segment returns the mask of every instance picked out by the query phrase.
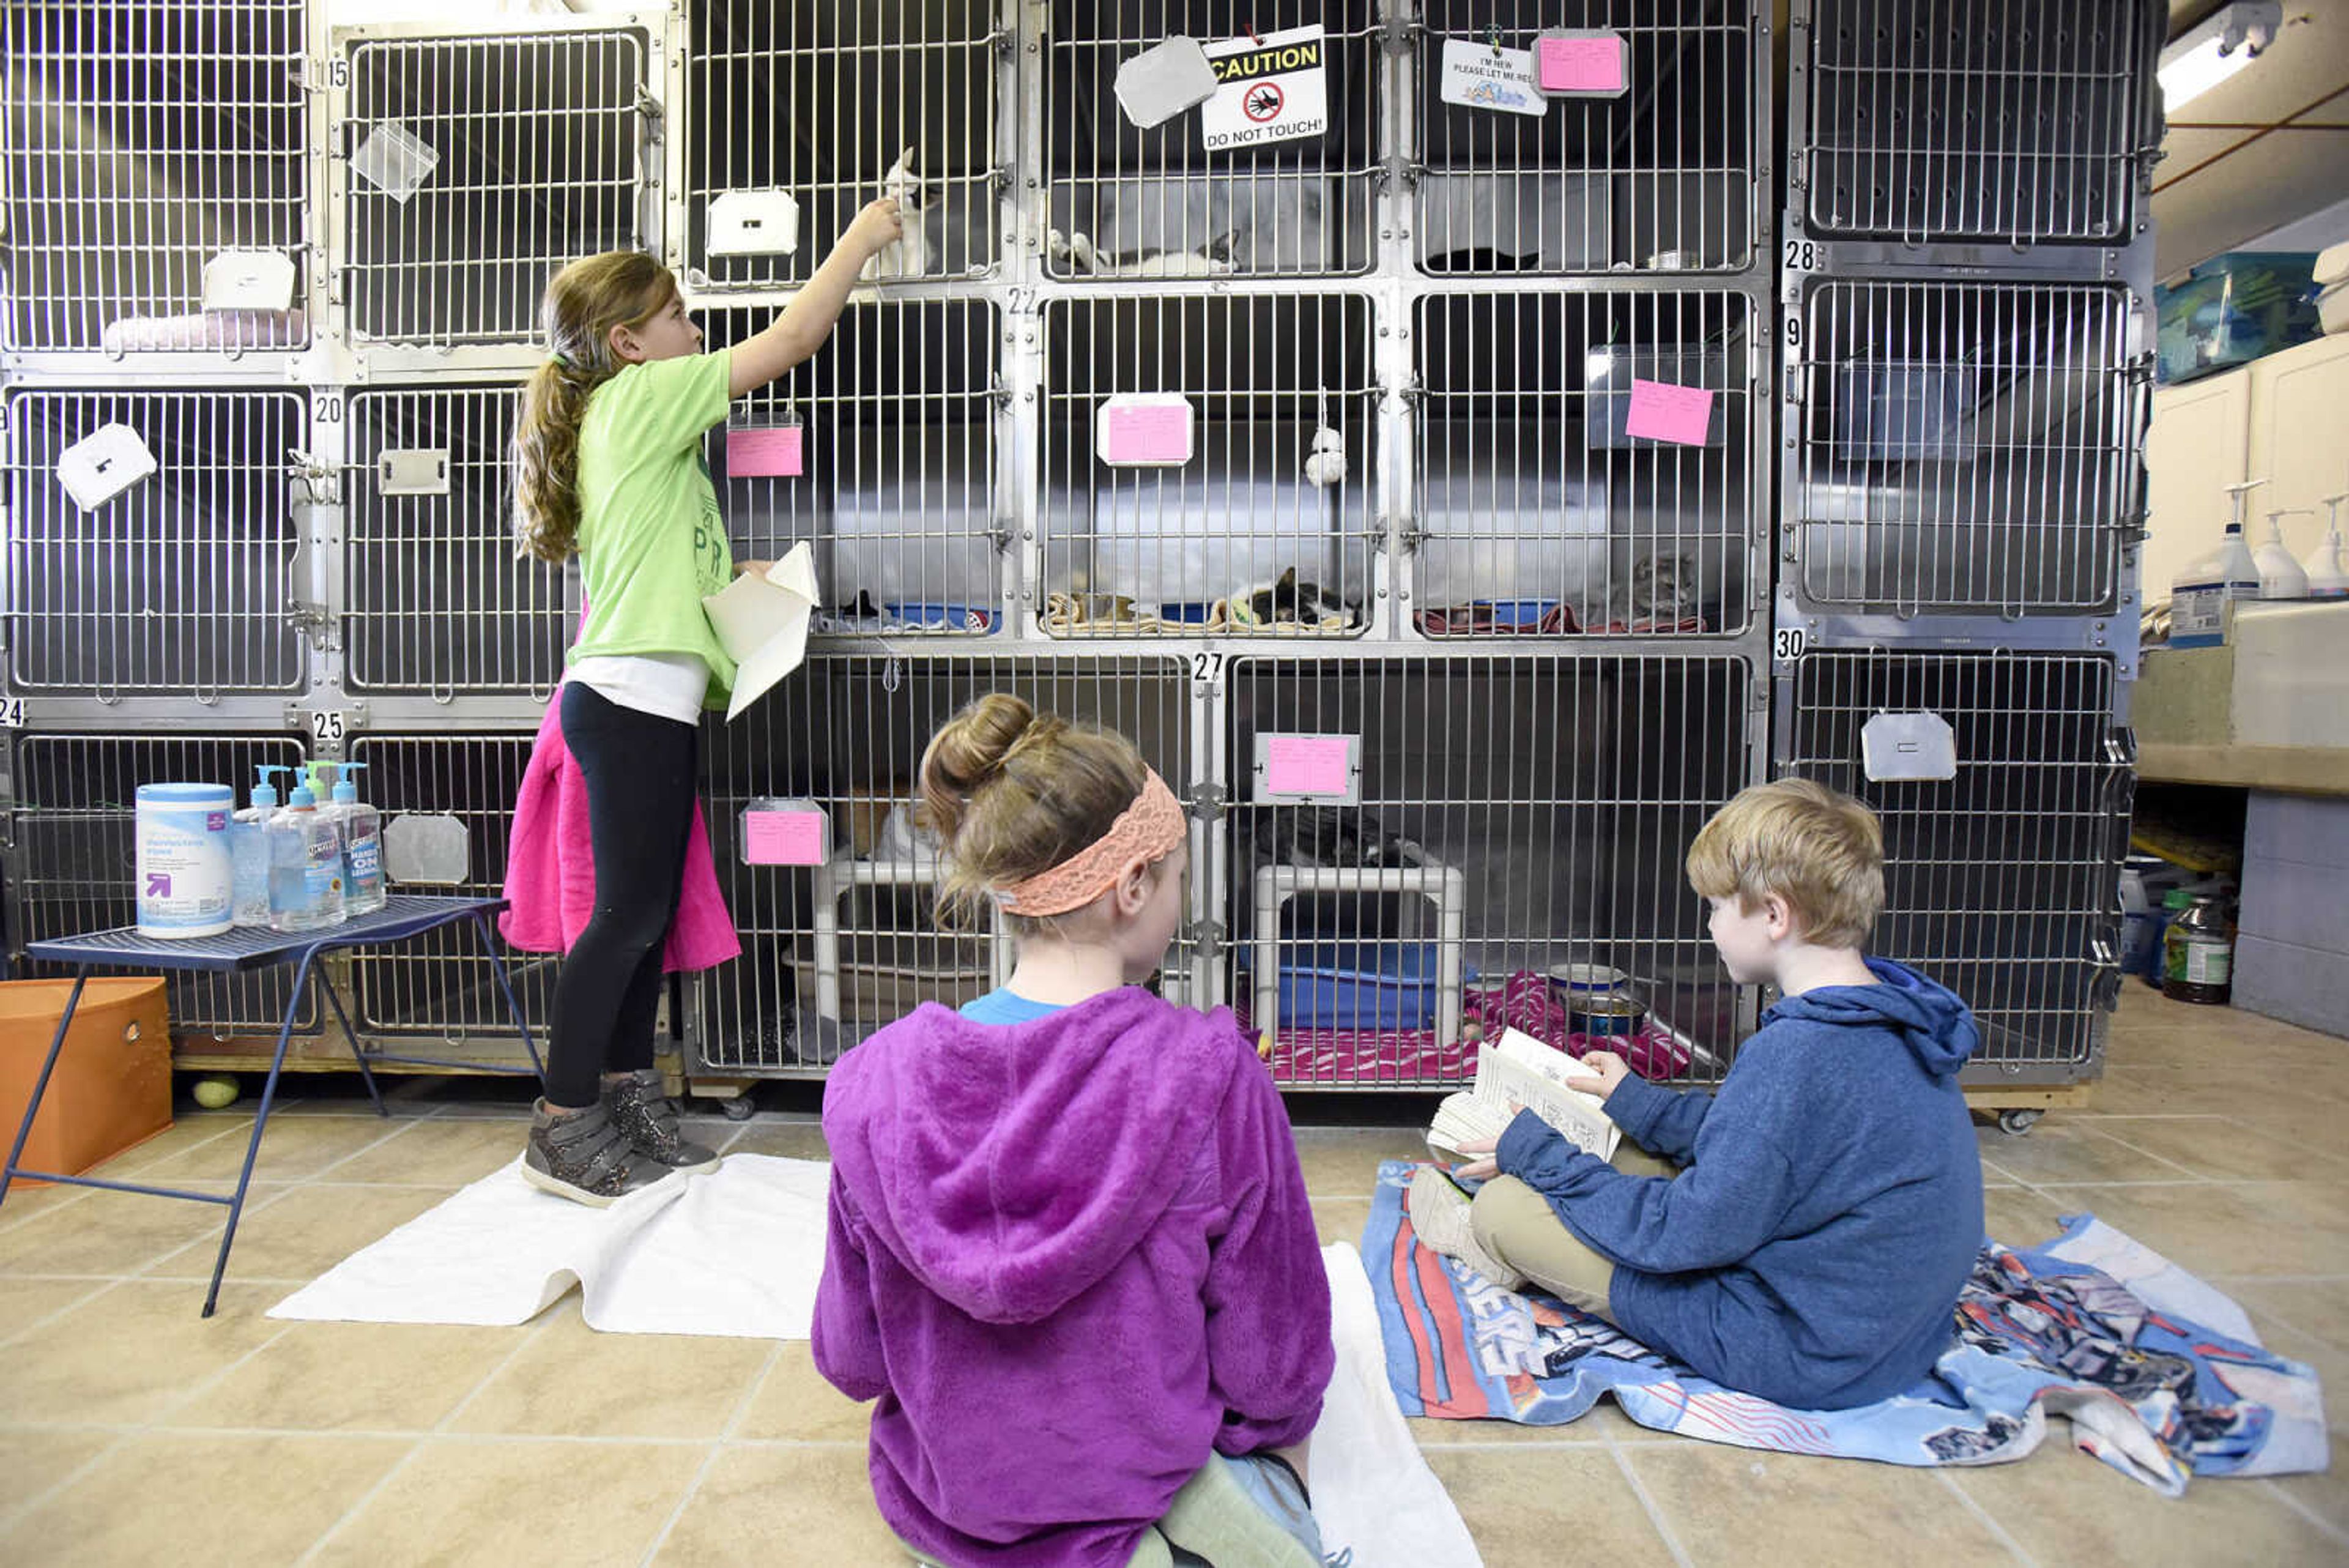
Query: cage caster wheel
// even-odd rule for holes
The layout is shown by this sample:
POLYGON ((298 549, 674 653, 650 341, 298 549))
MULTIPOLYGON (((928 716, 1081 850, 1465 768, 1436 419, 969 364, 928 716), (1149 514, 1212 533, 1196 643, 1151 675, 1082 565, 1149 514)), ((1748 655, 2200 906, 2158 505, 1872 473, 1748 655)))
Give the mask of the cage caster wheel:
POLYGON ((725 1119, 730 1122, 742 1122, 750 1119, 757 1110, 754 1100, 746 1093, 729 1096, 719 1101, 719 1109, 725 1119))
POLYGON ((1997 1122, 2002 1132, 2011 1137, 2022 1137, 2028 1133, 2042 1118, 2045 1113, 2043 1108, 2010 1108, 1998 1112, 1997 1122))

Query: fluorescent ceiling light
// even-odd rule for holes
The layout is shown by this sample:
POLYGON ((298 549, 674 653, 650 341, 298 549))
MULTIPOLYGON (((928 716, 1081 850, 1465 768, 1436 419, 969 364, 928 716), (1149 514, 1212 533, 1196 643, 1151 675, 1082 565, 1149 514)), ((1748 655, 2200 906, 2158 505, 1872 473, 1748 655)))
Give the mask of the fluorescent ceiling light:
POLYGON ((2184 104, 2243 69, 2270 45, 2281 25, 2282 0, 2233 0, 2162 49, 2158 73, 2166 113, 2175 113, 2184 104))

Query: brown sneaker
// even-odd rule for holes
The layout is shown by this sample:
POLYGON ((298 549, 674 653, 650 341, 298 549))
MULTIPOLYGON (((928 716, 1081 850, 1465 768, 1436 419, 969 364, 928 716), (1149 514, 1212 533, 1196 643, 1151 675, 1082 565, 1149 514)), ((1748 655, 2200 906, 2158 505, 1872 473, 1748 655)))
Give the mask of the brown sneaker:
POLYGON ((614 1124, 640 1156, 674 1170, 703 1174, 716 1170, 721 1162, 718 1152, 680 1136, 678 1108, 663 1092, 659 1070, 648 1067, 603 1083, 602 1104, 614 1124))
POLYGON ((553 1112, 543 1099, 536 1103, 523 1168, 523 1179, 537 1188, 590 1207, 605 1207, 668 1176, 669 1168, 637 1153, 601 1105, 574 1111, 553 1112))

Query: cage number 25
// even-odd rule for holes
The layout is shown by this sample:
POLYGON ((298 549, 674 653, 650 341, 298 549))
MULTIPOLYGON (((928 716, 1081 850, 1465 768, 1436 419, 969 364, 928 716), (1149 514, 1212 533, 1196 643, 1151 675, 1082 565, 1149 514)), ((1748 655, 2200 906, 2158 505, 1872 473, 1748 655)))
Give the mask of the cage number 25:
POLYGON ((322 742, 338 742, 346 739, 347 726, 346 713, 342 711, 323 710, 313 711, 309 717, 313 741, 322 742))

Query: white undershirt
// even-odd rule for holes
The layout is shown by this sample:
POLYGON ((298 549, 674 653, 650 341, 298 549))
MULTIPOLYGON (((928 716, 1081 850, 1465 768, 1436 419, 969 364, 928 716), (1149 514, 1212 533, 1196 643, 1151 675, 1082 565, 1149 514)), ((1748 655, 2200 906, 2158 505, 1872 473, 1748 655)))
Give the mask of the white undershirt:
POLYGON ((616 705, 690 725, 699 723, 709 680, 709 666, 700 657, 689 654, 645 654, 586 657, 573 662, 567 678, 586 685, 616 705))

